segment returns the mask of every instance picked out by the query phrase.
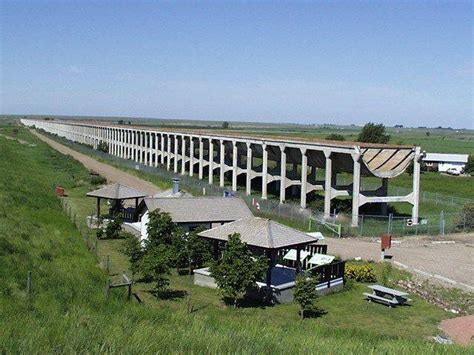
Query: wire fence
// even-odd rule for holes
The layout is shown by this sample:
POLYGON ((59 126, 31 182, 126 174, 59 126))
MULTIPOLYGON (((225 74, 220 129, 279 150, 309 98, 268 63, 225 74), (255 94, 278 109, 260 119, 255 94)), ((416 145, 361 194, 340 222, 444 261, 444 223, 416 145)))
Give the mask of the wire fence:
MULTIPOLYGON (((390 214, 389 216, 375 215, 360 215, 357 227, 351 227, 351 215, 344 213, 332 213, 327 220, 332 224, 340 226, 340 233, 325 222, 322 211, 307 209, 301 209, 299 205, 291 201, 281 204, 277 198, 262 199, 256 196, 248 196, 241 190, 232 193, 228 186, 221 187, 214 184, 209 184, 207 179, 200 180, 195 176, 179 175, 181 187, 191 194, 196 196, 200 195, 221 196, 225 194, 231 194, 243 199, 255 215, 266 217, 281 221, 295 228, 306 231, 320 231, 326 235, 353 236, 377 236, 384 233, 389 233, 396 236, 431 235, 442 235, 454 233, 467 232, 474 230, 474 222, 471 217, 461 211, 426 215, 421 216, 418 224, 414 224, 410 216, 398 216, 390 214)), ((54 137, 75 149, 109 162, 113 162, 123 167, 144 172, 161 180, 168 181, 177 176, 172 170, 167 170, 159 166, 155 167, 144 165, 131 160, 123 159, 78 143, 71 142, 63 138, 54 137)), ((423 192, 420 196, 420 200, 434 202, 442 206, 461 206, 473 200, 427 192, 423 192)), ((394 187, 391 193, 398 194, 408 194, 411 190, 394 187)), ((377 188, 368 184, 362 188, 377 188)), ((218 182, 219 176, 215 175, 213 180, 218 182)))

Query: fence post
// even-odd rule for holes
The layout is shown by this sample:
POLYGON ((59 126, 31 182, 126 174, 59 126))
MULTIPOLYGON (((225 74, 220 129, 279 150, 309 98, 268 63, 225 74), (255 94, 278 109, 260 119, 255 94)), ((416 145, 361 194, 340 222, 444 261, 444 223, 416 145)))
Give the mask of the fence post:
POLYGON ((27 276, 27 294, 30 295, 32 290, 32 275, 31 271, 28 271, 27 276))
POLYGON ((98 254, 97 247, 98 249, 98 240, 96 237, 95 241, 95 245, 94 247, 95 251, 94 249, 95 253, 95 256, 99 255, 98 254))
POLYGON ((110 255, 107 255, 106 263, 106 267, 107 275, 109 275, 110 271, 110 255))
POLYGON ((108 298, 109 294, 110 285, 111 281, 109 277, 108 276, 106 283, 106 299, 108 298))

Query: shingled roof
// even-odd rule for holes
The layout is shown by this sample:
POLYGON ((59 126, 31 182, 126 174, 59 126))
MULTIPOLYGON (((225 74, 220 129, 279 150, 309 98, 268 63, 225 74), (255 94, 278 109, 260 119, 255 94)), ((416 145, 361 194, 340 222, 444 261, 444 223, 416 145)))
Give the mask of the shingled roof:
POLYGON ((248 217, 199 233, 199 236, 206 238, 224 241, 228 241, 228 236, 235 233, 239 233, 241 240, 248 245, 268 249, 279 249, 299 245, 310 244, 315 242, 319 239, 310 236, 304 233, 271 220, 265 218, 255 217, 248 217))
POLYGON ((137 198, 141 198, 147 196, 147 193, 142 192, 119 183, 113 183, 102 188, 85 194, 90 197, 94 197, 108 199, 119 200, 123 200, 137 198))
POLYGON ((157 209, 170 214, 173 222, 178 223, 211 222, 228 222, 247 217, 253 216, 245 201, 239 198, 209 197, 192 197, 170 198, 145 198, 143 201, 149 211, 153 211, 157 209))

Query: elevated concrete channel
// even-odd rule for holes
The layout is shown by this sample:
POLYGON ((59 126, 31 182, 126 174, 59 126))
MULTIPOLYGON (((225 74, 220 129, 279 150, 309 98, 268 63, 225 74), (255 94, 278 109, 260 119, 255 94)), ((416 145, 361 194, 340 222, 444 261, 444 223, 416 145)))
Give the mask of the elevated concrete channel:
POLYGON ((232 182, 232 189, 236 192, 238 184, 245 186, 246 195, 250 195, 256 187, 260 190, 262 199, 267 199, 269 187, 280 195, 280 203, 284 203, 289 194, 299 193, 301 209, 306 207, 308 193, 315 191, 324 191, 324 214, 327 219, 331 212, 331 200, 340 196, 352 196, 352 226, 358 226, 360 206, 370 203, 384 204, 398 202, 409 202, 412 206, 412 216, 413 224, 418 224, 420 180, 420 147, 302 139, 292 139, 285 137, 273 137, 215 132, 208 130, 163 129, 133 126, 124 126, 101 122, 53 121, 22 119, 22 124, 36 127, 73 141, 88 144, 96 148, 101 141, 107 143, 110 154, 154 167, 162 166, 181 174, 197 175, 199 179, 208 179, 209 184, 214 184, 214 176, 218 174, 219 185, 223 188, 226 175, 232 182), (388 196, 388 179, 394 178, 404 172, 412 161, 414 165, 412 192, 404 196, 388 196), (373 191, 360 191, 361 176, 374 176, 381 179, 381 187, 373 191), (342 186, 337 184, 337 173, 352 173, 352 184, 342 186), (317 173, 317 169, 324 169, 324 178, 317 173))

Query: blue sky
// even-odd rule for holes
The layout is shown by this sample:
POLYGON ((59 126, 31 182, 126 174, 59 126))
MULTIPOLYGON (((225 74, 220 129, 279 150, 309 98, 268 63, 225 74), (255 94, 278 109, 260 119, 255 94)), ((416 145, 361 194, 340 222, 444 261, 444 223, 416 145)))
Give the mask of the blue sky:
POLYGON ((325 1, 259 1, 165 2, 113 1, 0 1, 0 114, 27 114, 92 115, 310 123, 362 124, 368 121, 408 125, 447 126, 473 128, 473 14, 471 1, 325 1))

